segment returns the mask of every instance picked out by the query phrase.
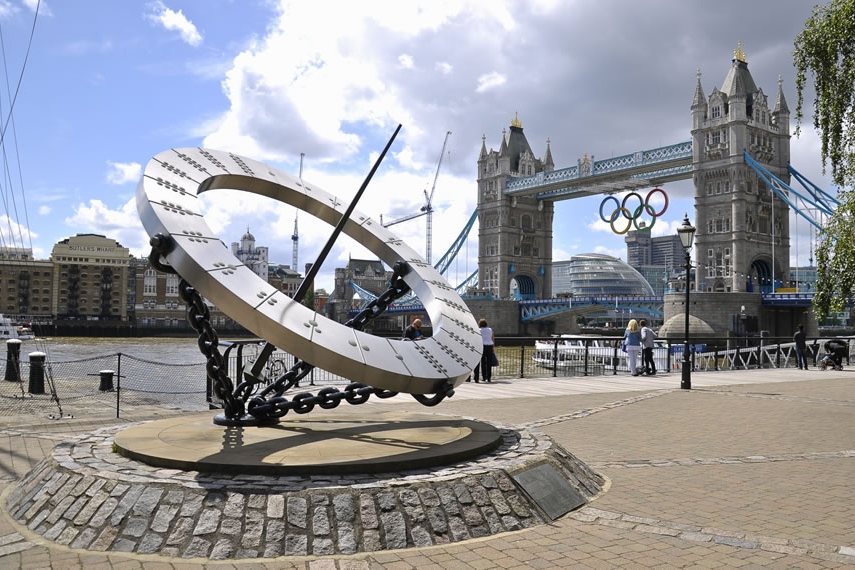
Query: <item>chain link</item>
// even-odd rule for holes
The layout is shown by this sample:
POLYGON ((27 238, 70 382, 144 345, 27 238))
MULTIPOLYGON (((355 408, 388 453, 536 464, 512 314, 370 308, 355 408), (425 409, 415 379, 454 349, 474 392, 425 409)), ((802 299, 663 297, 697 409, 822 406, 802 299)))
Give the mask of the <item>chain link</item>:
MULTIPOLYGON (((353 405, 365 403, 373 395, 383 399, 395 396, 397 392, 373 387, 354 382, 349 384, 342 391, 332 387, 323 388, 316 394, 305 392, 297 394, 289 401, 283 394, 295 386, 316 367, 300 359, 288 370, 246 403, 260 380, 248 377, 235 388, 227 372, 227 364, 218 348, 220 340, 210 322, 210 314, 208 308, 199 292, 182 278, 179 287, 179 295, 187 305, 187 317, 190 324, 199 335, 197 343, 206 360, 206 372, 215 394, 223 403, 225 417, 231 420, 239 420, 248 412, 256 421, 283 417, 291 410, 299 414, 309 413, 317 406, 323 409, 334 409, 343 401, 353 405)), ((410 288, 403 279, 410 267, 403 260, 394 265, 389 287, 378 298, 372 301, 344 325, 357 330, 363 330, 366 324, 386 311, 393 302, 409 292, 410 288)), ((148 261, 154 268, 165 273, 178 273, 160 259, 172 249, 172 243, 169 237, 158 234, 150 240, 152 248, 148 261)), ((418 402, 426 406, 434 406, 454 393, 453 385, 446 381, 434 396, 413 395, 418 402)))

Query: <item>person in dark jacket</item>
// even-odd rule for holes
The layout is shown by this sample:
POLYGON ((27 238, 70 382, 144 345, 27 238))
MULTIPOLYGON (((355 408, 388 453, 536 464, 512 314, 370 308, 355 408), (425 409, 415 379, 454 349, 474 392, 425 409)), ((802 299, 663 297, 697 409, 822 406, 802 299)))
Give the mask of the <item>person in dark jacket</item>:
POLYGON ((800 370, 808 370, 808 366, 806 358, 807 347, 806 344, 806 338, 803 325, 799 324, 798 329, 793 335, 793 339, 795 343, 795 350, 797 365, 800 370))
POLYGON ((424 338, 420 330, 422 326, 422 321, 419 319, 415 319, 405 330, 404 335, 404 339, 412 340, 415 341, 424 338))

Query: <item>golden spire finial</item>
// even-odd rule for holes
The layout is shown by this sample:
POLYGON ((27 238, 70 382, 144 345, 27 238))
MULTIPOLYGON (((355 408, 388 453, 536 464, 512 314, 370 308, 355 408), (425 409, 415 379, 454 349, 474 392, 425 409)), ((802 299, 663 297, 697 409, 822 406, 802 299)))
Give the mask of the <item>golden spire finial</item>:
POLYGON ((747 64, 747 59, 745 54, 742 48, 741 40, 739 40, 737 49, 733 51, 735 60, 740 61, 747 64))
POLYGON ((522 128, 522 124, 518 117, 518 112, 515 112, 515 116, 510 125, 512 127, 522 128))

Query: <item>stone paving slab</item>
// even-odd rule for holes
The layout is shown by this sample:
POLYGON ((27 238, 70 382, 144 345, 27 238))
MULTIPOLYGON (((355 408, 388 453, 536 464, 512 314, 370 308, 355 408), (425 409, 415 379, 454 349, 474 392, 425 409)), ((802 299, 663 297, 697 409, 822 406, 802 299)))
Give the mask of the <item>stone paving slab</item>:
MULTIPOLYGON (((847 427, 855 425, 855 371, 801 373, 798 369, 694 373, 692 392, 681 392, 677 375, 666 375, 671 386, 651 386, 645 378, 624 378, 611 389, 601 385, 588 389, 568 379, 518 380, 485 385, 465 384, 437 410, 520 427, 535 422, 561 445, 604 472, 612 482, 610 488, 587 507, 552 524, 444 545, 348 555, 284 557, 235 561, 169 558, 138 554, 85 552, 47 541, 5 517, 0 517, 0 567, 16 568, 245 568, 358 569, 379 568, 622 568, 703 567, 850 568, 855 566, 855 534, 849 512, 852 498, 840 499, 851 485, 853 437, 847 427), (831 421, 830 410, 844 410, 831 421), (527 393, 538 385, 537 396, 527 393), (746 498, 734 505, 736 495, 746 498)), ((47 423, 36 417, 0 417, 0 485, 21 477, 58 442, 102 426, 119 425, 115 418, 100 416, 81 427, 77 420, 47 423)), ((395 398, 397 410, 424 410, 419 405, 395 398)), ((155 409, 148 412, 167 416, 174 411, 155 409)), ((368 406, 391 406, 391 400, 368 406)))

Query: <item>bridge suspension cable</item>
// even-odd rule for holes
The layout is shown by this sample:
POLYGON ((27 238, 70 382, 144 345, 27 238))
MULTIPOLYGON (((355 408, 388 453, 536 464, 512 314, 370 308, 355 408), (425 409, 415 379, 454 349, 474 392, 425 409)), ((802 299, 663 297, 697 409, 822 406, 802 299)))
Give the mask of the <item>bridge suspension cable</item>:
POLYGON ((754 159, 746 150, 743 154, 745 162, 751 167, 773 192, 793 209, 795 213, 801 216, 817 229, 822 229, 822 224, 810 215, 813 208, 823 214, 829 216, 833 214, 835 208, 839 204, 838 200, 809 181, 788 164, 788 170, 802 185, 805 189, 805 193, 799 192, 773 174, 761 164, 754 159), (801 208, 796 204, 799 200, 810 208, 801 208))

